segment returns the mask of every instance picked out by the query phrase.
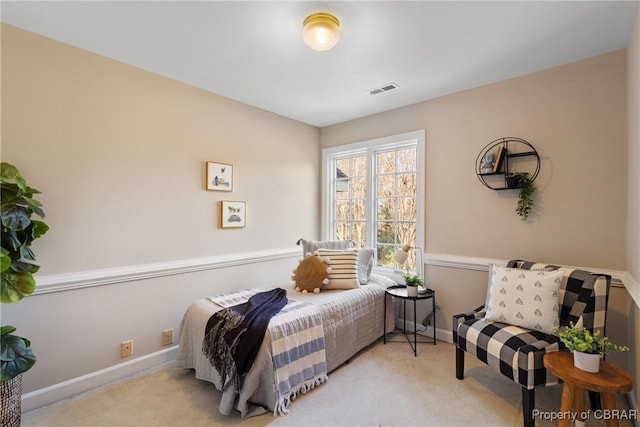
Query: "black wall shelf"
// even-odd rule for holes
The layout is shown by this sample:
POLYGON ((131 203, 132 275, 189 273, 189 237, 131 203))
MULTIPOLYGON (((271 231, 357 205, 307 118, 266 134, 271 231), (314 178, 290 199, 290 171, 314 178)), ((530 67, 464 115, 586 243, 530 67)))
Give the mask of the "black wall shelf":
POLYGON ((533 182, 536 179, 540 170, 540 157, 534 147, 528 142, 523 139, 515 137, 504 137, 495 140, 485 146, 480 152, 476 160, 476 174, 480 182, 487 187, 494 190, 504 190, 517 189, 517 186, 512 186, 508 184, 508 178, 511 173, 526 173, 533 182), (483 171, 483 159, 488 152, 494 154, 494 163, 491 167, 492 171, 490 172, 483 171), (503 159, 498 159, 501 151, 503 159), (524 159, 524 163, 517 160, 524 159))

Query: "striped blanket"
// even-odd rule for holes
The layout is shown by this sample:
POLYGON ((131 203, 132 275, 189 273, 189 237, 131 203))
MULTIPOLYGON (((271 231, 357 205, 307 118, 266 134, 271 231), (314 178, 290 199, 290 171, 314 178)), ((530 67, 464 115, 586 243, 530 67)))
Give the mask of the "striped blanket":
POLYGON ((289 412, 288 408, 292 400, 300 394, 305 393, 328 380, 325 350, 325 345, 321 314, 317 308, 308 302, 291 301, 275 316, 271 320, 268 331, 270 335, 274 368, 276 403, 273 415, 283 415, 289 412))
MULTIPOLYGON (((274 415, 284 415, 288 413, 290 402, 299 395, 311 390, 328 380, 324 336, 321 313, 313 304, 289 299, 287 305, 271 319, 267 332, 270 338, 274 373, 274 389, 276 400, 274 415)), ((257 289, 250 289, 210 298, 208 299, 224 308, 246 302, 250 297, 261 290, 257 289)))

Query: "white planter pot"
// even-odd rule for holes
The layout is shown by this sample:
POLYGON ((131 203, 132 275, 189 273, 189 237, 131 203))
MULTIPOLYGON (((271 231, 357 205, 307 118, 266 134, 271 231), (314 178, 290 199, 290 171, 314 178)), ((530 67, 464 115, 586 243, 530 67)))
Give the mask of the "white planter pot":
POLYGON ((600 358, 600 354, 595 354, 585 353, 574 351, 574 366, 579 369, 589 372, 595 373, 599 372, 600 358))
POLYGON ((416 286, 407 286, 407 295, 410 297, 416 297, 418 293, 418 287, 416 286))

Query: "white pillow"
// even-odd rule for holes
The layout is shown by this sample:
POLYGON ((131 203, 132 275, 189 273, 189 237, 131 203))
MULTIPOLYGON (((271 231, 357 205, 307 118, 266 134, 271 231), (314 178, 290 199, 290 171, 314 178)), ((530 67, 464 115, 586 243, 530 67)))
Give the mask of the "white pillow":
POLYGON ((374 261, 375 252, 373 248, 360 248, 358 251, 358 277, 360 285, 366 285, 368 282, 371 275, 374 261))
POLYGON ((319 249, 315 252, 327 260, 330 268, 328 275, 329 283, 323 286, 322 289, 351 289, 358 288, 360 285, 358 278, 358 249, 337 250, 319 249))
POLYGON ((351 240, 344 240, 322 241, 299 239, 297 244, 302 246, 303 250, 303 258, 307 256, 307 254, 313 254, 319 249, 324 248, 322 249, 342 250, 354 247, 354 242, 351 240))
POLYGON ((559 290, 563 277, 563 270, 547 271, 535 271, 503 267, 493 265, 490 274, 490 284, 487 297, 486 320, 510 324, 550 334, 559 327, 559 309, 558 300, 559 290))
MULTIPOLYGON (((490 263, 488 265, 488 278, 487 293, 485 303, 485 310, 488 309, 489 305, 490 292, 493 278, 493 271, 494 271, 493 267, 497 265, 490 263)), ((526 269, 529 271, 557 271, 557 269, 551 268, 545 265, 545 268, 532 268, 526 269)), ((508 268, 504 265, 502 265, 503 268, 508 268)), ((518 268, 517 266, 511 268, 518 268)), ((517 264, 521 266, 521 263, 517 264)), ((497 266, 500 267, 500 265, 497 266)))

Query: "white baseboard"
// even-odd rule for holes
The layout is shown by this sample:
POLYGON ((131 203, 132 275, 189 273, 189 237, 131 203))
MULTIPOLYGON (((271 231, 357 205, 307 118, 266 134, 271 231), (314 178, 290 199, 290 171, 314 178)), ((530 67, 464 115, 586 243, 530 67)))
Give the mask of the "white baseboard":
POLYGON ((71 397, 90 390, 121 380, 134 376, 150 369, 175 361, 178 345, 169 348, 97 371, 34 391, 22 395, 22 411, 24 412, 39 408, 71 397))

